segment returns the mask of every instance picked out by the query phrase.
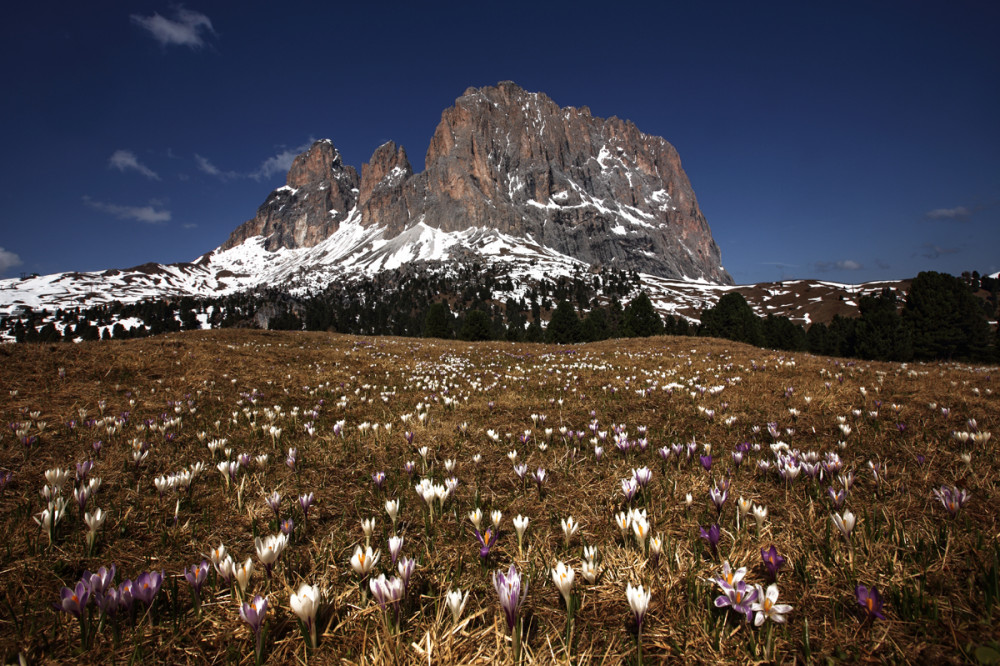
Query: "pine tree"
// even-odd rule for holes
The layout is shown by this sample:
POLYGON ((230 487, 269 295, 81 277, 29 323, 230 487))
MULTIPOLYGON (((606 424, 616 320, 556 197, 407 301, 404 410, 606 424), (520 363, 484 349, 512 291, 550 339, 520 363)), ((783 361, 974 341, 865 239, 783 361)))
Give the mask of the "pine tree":
POLYGON ((913 281, 904 306, 903 317, 912 330, 914 356, 919 359, 983 359, 987 355, 989 328, 978 300, 961 279, 944 273, 930 272, 921 272, 913 281))
POLYGON ((648 337, 663 334, 663 321, 655 310, 646 292, 643 291, 627 305, 624 312, 622 330, 623 335, 627 337, 648 337))
POLYGON ((558 303, 547 328, 545 336, 546 342, 561 344, 577 342, 581 341, 580 320, 575 310, 569 302, 563 300, 558 303))
POLYGON ((746 343, 757 346, 763 346, 763 339, 760 320, 741 294, 734 292, 723 295, 715 306, 702 312, 699 335, 718 337, 746 343))
POLYGON ((424 324, 424 337, 448 339, 452 338, 453 334, 453 318, 447 303, 443 301, 432 304, 428 309, 424 324))

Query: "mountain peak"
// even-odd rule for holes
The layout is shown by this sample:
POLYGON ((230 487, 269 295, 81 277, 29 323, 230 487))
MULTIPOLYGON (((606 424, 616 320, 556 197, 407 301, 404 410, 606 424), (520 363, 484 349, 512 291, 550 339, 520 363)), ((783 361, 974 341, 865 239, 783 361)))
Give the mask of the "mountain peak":
POLYGON ((665 139, 644 134, 630 120, 594 118, 588 108, 560 107, 544 93, 529 92, 509 80, 493 86, 467 89, 442 115, 426 153, 424 172, 415 175, 404 150, 391 141, 378 147, 358 178, 329 141, 317 142, 293 162, 285 188, 276 189, 253 218, 232 234, 224 249, 257 235, 266 236, 266 249, 312 247, 338 231, 341 223, 357 213, 363 228, 382 229, 385 239, 393 239, 418 224, 450 233, 484 228, 519 237, 594 266, 610 266, 667 277, 732 283, 675 149, 665 139))

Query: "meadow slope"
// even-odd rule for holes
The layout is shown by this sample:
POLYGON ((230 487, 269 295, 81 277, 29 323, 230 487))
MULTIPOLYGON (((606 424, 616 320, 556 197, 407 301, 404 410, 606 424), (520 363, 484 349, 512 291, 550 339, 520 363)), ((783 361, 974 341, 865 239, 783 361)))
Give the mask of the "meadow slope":
POLYGON ((173 334, 126 342, 1 346, 0 440, 0 609, 0 656, 32 662, 114 663, 136 657, 166 663, 253 663, 257 646, 266 663, 511 663, 514 647, 491 575, 514 565, 528 587, 517 612, 522 660, 531 663, 624 663, 667 659, 703 663, 793 662, 801 660, 977 663, 1000 658, 1000 569, 998 421, 997 369, 953 364, 883 364, 772 352, 721 340, 666 337, 563 346, 223 330, 173 334), (309 649, 288 599, 305 582, 320 590, 316 648, 309 649), (387 543, 393 534, 403 538, 397 559, 415 562, 401 599, 380 609, 377 575, 399 576, 387 543), (731 608, 774 581, 788 613, 757 618, 731 608), (259 644, 238 603, 257 595, 269 602, 259 644), (286 519, 287 542, 267 572, 253 540, 278 534, 286 519), (368 542, 379 558, 365 577, 355 570, 365 519, 375 519, 368 542), (572 568, 573 623, 551 572, 560 561, 572 568), (246 587, 225 580, 221 543, 237 567, 250 558, 253 569, 246 587), (652 594, 644 618, 630 610, 626 587, 640 584, 652 594), (115 564, 115 580, 76 587, 84 574, 115 564), (745 570, 745 587, 719 584, 725 562, 745 570), (785 562, 772 576, 760 552, 773 546, 785 562), (469 594, 456 619, 445 600, 450 589, 469 594), (520 514, 530 521, 520 541, 512 520, 520 514), (210 560, 204 584, 190 569, 210 560), (387 514, 386 501, 400 500, 396 521, 387 514), (481 509, 480 538, 468 515, 481 509), (580 529, 568 537, 563 526, 570 516, 580 529), (417 489, 423 479, 433 497, 426 502, 417 489), (61 516, 46 526, 45 509, 61 516))

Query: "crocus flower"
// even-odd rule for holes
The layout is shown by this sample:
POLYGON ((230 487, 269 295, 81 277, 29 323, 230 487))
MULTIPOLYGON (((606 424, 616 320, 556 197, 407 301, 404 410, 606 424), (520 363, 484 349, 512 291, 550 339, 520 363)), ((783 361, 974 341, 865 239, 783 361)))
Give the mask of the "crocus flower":
POLYGON ((469 513, 468 517, 477 532, 481 529, 481 524, 483 516, 481 509, 477 507, 477 508, 469 513))
POLYGON ((361 546, 357 546, 350 562, 352 567, 357 574, 363 578, 368 575, 377 562, 380 556, 380 551, 375 551, 373 555, 372 549, 368 547, 363 551, 361 546))
POLYGON ((731 609, 744 615, 747 622, 751 621, 752 613, 751 605, 757 598, 757 592, 756 588, 748 587, 747 582, 740 580, 734 586, 723 588, 723 594, 717 597, 714 602, 716 607, 730 607, 731 609))
POLYGON ((259 537, 255 538, 255 548, 259 561, 264 565, 266 574, 270 577, 272 567, 286 546, 288 541, 287 535, 280 533, 279 534, 269 535, 263 539, 259 537))
POLYGON ((570 516, 569 518, 561 520, 562 529, 564 533, 564 539, 565 545, 568 549, 572 537, 576 534, 579 529, 579 523, 570 516))
POLYGON ((464 593, 460 590, 449 590, 446 596, 446 602, 448 607, 451 611, 453 616, 453 621, 457 623, 463 611, 469 596, 469 592, 464 593))
POLYGON ((848 510, 845 510, 842 516, 836 513, 831 514, 831 518, 836 527, 849 543, 851 534, 856 522, 856 516, 848 510))
POLYGON ((756 523, 757 532, 758 536, 762 530, 764 522, 768 514, 768 511, 766 507, 761 505, 754 505, 753 511, 756 523))
POLYGON ((554 583, 562 595, 566 604, 568 612, 571 610, 571 600, 572 588, 575 576, 574 570, 570 567, 568 567, 560 560, 554 569, 552 569, 552 577, 554 583))
POLYGON ((113 564, 110 569, 103 566, 99 568, 96 573, 84 572, 82 580, 87 586, 92 595, 98 595, 102 594, 108 589, 113 587, 113 582, 116 572, 116 568, 113 564))
POLYGON ((766 569, 772 580, 775 580, 779 569, 785 564, 786 559, 777 552, 776 547, 772 544, 769 549, 761 548, 761 555, 766 569))
POLYGON ((280 528, 281 534, 287 537, 291 536, 294 529, 294 520, 290 517, 281 521, 280 528))
POLYGON ((386 512, 387 512, 394 527, 397 521, 399 508, 399 499, 393 499, 391 500, 386 500, 385 505, 386 512))
POLYGON ((152 604, 162 585, 163 581, 163 576, 162 572, 151 571, 140 575, 135 581, 132 587, 132 594, 135 599, 142 602, 148 606, 152 604))
POLYGON ((74 588, 63 587, 60 594, 60 609, 71 614, 78 619, 81 619, 84 612, 90 596, 90 591, 87 585, 83 581, 79 581, 74 588))
POLYGON ((489 557, 490 551, 495 541, 494 533, 492 529, 487 529, 484 533, 480 533, 478 529, 475 532, 475 536, 481 547, 479 554, 480 558, 484 560, 489 557))
POLYGON ((508 630, 513 632, 519 609, 527 593, 527 581, 523 581, 524 585, 522 591, 522 578, 512 563, 506 575, 501 570, 493 573, 493 583, 498 595, 507 622, 508 630))
POLYGON ((838 511, 841 509, 846 499, 846 492, 844 489, 836 490, 831 486, 827 491, 834 509, 838 511))
POLYGON ((290 606, 292 610, 302 623, 310 646, 315 647, 317 643, 316 628, 316 619, 320 602, 320 594, 319 589, 306 583, 302 583, 297 592, 290 594, 290 606))
POLYGON ((248 584, 253 572, 254 565, 252 559, 248 557, 244 563, 235 567, 234 575, 240 588, 240 593, 245 593, 248 584))
POLYGON ((720 529, 718 524, 713 524, 707 528, 703 527, 700 528, 700 534, 701 538, 705 539, 711 549, 713 557, 717 557, 717 548, 720 537, 720 529))
POLYGON ((416 562, 413 558, 403 557, 396 566, 403 586, 403 592, 405 593, 409 586, 409 582, 416 566, 416 562))
POLYGON ((701 464, 706 471, 710 471, 712 466, 712 455, 703 455, 699 457, 701 464))
POLYGON ((649 546, 649 557, 651 565, 655 567, 657 564, 662 550, 663 542, 663 538, 662 534, 650 537, 649 546))
POLYGON ((933 490, 935 496, 954 519, 961 508, 968 500, 969 494, 964 488, 960 489, 954 486, 942 486, 933 490))
POLYGON ((709 490, 709 495, 710 499, 715 506, 718 514, 721 514, 725 502, 727 498, 727 492, 716 487, 714 487, 709 490))
POLYGON ((522 550, 523 536, 529 524, 529 519, 519 514, 512 520, 517 534, 519 552, 522 550))
POLYGON ((191 586, 196 596, 199 594, 202 587, 207 580, 209 568, 209 563, 204 559, 200 564, 191 566, 183 571, 186 579, 191 586))
POLYGON ((499 530, 500 524, 502 520, 502 512, 498 510, 493 510, 491 513, 491 521, 495 530, 499 530))
POLYGON ((581 572, 584 578, 589 584, 594 584, 599 574, 599 570, 594 561, 586 558, 581 565, 581 572))
POLYGON ((715 578, 714 582, 724 591, 729 588, 731 588, 738 583, 743 580, 747 572, 746 567, 741 567, 735 570, 731 566, 727 559, 723 564, 721 576, 715 578))
POLYGON ((404 540, 403 537, 394 535, 388 539, 388 546, 392 564, 395 565, 402 548, 404 540))
POLYGON ((266 599, 258 595, 249 603, 244 602, 241 606, 240 613, 241 618, 248 624, 255 634, 255 652, 258 664, 262 662, 263 644, 263 632, 261 631, 268 608, 268 603, 266 599))
POLYGON ((651 597, 651 591, 644 591, 642 584, 634 588, 631 584, 627 584, 626 595, 637 629, 640 633, 643 620, 648 608, 651 597))
POLYGON ((384 574, 380 574, 377 578, 370 579, 369 584, 372 594, 379 606, 384 612, 390 605, 396 607, 402 598, 404 585, 402 580, 395 576, 387 580, 384 574))
POLYGON ((275 519, 280 519, 280 514, 281 494, 275 491, 265 497, 267 503, 275 515, 275 519))
POLYGON ((774 622, 779 623, 786 623, 786 617, 784 616, 792 610, 792 606, 785 604, 776 604, 779 593, 778 588, 776 584, 770 584, 765 592, 760 585, 756 585, 756 596, 757 600, 751 605, 751 609, 756 613, 754 620, 755 626, 761 626, 766 618, 774 622))
POLYGON ((386 480, 386 475, 384 471, 377 471, 372 474, 372 478, 374 485, 381 490, 386 480))
POLYGON ((303 512, 303 515, 306 520, 308 520, 308 511, 310 507, 311 507, 315 500, 314 493, 311 492, 306 494, 299 496, 298 501, 303 512))
POLYGON ((640 488, 645 488, 651 480, 652 476, 652 471, 647 467, 632 470, 635 481, 640 488))
POLYGON ((861 584, 857 584, 855 592, 857 601, 867 613, 867 617, 874 619, 886 619, 882 612, 883 606, 883 598, 875 587, 869 588, 861 584))

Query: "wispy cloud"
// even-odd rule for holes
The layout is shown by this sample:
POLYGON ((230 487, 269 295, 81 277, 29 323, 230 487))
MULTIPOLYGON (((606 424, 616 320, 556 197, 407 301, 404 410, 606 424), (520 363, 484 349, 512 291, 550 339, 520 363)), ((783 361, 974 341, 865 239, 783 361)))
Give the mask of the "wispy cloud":
POLYGON ((286 173, 290 168, 296 156, 306 151, 311 147, 315 140, 311 137, 307 142, 297 147, 284 150, 264 160, 258 168, 253 172, 248 176, 259 181, 278 174, 286 173))
POLYGON ((206 158, 198 154, 194 155, 199 170, 209 175, 225 180, 235 179, 241 175, 233 171, 223 171, 217 167, 206 158))
POLYGON ((121 149, 114 152, 109 160, 109 168, 116 168, 120 171, 134 170, 152 180, 161 180, 159 175, 145 165, 139 162, 136 156, 132 151, 121 149))
POLYGON ((158 210, 153 203, 145 206, 126 206, 117 204, 95 201, 84 195, 83 200, 84 204, 93 209, 113 215, 121 219, 128 219, 150 224, 160 224, 171 220, 171 214, 169 210, 158 210))
POLYGON ((959 248, 944 248, 932 243, 926 243, 922 245, 923 251, 920 253, 922 257, 930 259, 936 259, 942 256, 950 254, 954 254, 959 252, 959 248))
POLYGON ((816 262, 815 266, 818 271, 825 272, 836 270, 843 271, 854 271, 863 269, 865 267, 860 263, 851 259, 844 259, 846 260, 832 261, 826 261, 816 262))
POLYGON ((164 46, 173 45, 187 46, 194 49, 204 46, 206 35, 215 33, 210 19, 205 15, 199 12, 179 7, 175 9, 173 19, 166 18, 157 13, 150 16, 131 15, 131 21, 146 30, 159 42, 164 46))
POLYGON ((23 264, 23 262, 17 254, 0 247, 0 274, 4 273, 10 269, 19 266, 23 264))
POLYGON ((973 211, 965 206, 958 206, 953 208, 941 208, 932 210, 925 213, 925 218, 933 220, 964 220, 968 218, 972 215, 973 211))

